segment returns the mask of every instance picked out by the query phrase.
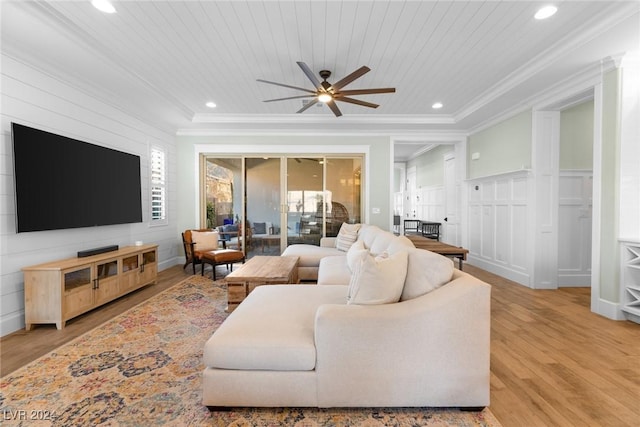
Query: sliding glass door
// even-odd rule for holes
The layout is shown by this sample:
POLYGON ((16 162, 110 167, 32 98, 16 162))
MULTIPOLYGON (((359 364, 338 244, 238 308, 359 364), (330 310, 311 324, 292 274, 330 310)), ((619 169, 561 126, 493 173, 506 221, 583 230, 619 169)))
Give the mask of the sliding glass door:
POLYGON ((246 221, 248 225, 247 243, 247 255, 281 255, 281 241, 283 234, 282 225, 282 190, 281 177, 282 159, 278 157, 261 157, 257 158, 245 158, 245 179, 246 221))
POLYGON ((259 255, 278 255, 289 245, 299 243, 319 245, 322 236, 336 236, 343 222, 356 223, 361 221, 362 207, 362 158, 358 156, 329 157, 325 156, 235 156, 223 157, 203 156, 203 196, 205 208, 201 214, 203 228, 218 228, 227 246, 242 248, 248 257, 259 255))
POLYGON ((323 201, 326 195, 323 190, 324 186, 324 158, 306 158, 296 157, 287 159, 286 165, 287 205, 286 209, 287 225, 287 244, 306 243, 316 245, 320 245, 320 238, 324 235, 323 228, 323 201))

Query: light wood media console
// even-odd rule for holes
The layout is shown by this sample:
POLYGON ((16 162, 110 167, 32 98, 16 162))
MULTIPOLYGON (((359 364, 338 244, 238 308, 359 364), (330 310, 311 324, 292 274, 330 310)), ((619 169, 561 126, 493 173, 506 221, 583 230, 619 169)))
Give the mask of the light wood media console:
POLYGON ((23 268, 25 296, 25 315, 26 331, 30 330, 33 324, 55 323, 58 329, 64 328, 66 321, 146 285, 157 282, 157 245, 127 246, 118 250, 86 257, 66 259, 23 268))

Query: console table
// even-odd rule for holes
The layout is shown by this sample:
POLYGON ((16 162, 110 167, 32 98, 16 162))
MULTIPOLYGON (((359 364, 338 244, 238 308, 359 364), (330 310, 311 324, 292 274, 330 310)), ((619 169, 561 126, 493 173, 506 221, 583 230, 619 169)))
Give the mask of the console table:
POLYGON ((468 249, 447 244, 425 237, 418 235, 410 235, 406 237, 410 239, 416 248, 428 250, 442 255, 454 258, 458 260, 458 267, 461 271, 463 268, 463 261, 467 259, 468 249))
POLYGON ((81 258, 76 257, 22 268, 24 275, 25 309, 25 330, 30 330, 33 324, 41 324, 54 323, 58 329, 64 328, 66 321, 146 285, 157 282, 157 245, 127 246, 118 250, 81 258))

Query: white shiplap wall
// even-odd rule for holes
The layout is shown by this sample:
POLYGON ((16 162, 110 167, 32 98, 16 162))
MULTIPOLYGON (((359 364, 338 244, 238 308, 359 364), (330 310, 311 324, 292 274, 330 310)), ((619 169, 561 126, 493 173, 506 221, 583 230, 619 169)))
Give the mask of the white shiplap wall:
MULTIPOLYGON (((107 103, 41 70, 3 54, 2 59, 0 161, 0 337, 24 327, 24 297, 22 268, 29 265, 76 256, 76 251, 114 244, 126 246, 137 240, 159 244, 160 270, 175 264, 178 251, 174 211, 175 194, 171 185, 176 175, 175 136, 138 119, 125 111, 125 107, 107 103), (11 121, 103 146, 141 156, 143 222, 135 224, 25 233, 15 233, 15 204, 11 131, 11 121), (166 149, 168 164, 168 176, 169 223, 162 226, 149 226, 149 145, 155 145, 166 149)), ((42 206, 42 214, 47 215, 47 207, 42 206)))

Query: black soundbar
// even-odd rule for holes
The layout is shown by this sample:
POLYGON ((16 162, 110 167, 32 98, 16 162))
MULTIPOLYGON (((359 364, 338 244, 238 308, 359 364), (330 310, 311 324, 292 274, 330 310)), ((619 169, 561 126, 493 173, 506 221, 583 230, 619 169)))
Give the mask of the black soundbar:
POLYGON ((108 246, 97 248, 81 251, 78 252, 77 255, 78 258, 85 257, 113 251, 117 251, 120 247, 117 245, 112 245, 108 246))

